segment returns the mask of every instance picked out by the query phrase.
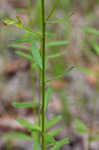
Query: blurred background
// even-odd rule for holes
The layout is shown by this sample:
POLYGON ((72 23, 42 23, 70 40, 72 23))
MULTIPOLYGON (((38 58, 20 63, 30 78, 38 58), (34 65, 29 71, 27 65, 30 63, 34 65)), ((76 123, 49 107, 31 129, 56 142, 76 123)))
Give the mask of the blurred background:
MULTIPOLYGON (((48 119, 55 115, 62 115, 62 122, 57 125, 63 128, 62 133, 55 137, 57 141, 58 140, 64 137, 69 137, 71 142, 67 145, 64 145, 61 150, 88 150, 88 134, 81 134, 77 133, 74 127, 74 120, 79 119, 83 121, 91 132, 94 137, 99 135, 99 43, 99 0, 74 0, 60 0, 55 12, 50 20, 55 20, 55 18, 62 18, 68 16, 72 14, 66 21, 62 23, 52 24, 47 24, 47 30, 49 34, 47 41, 60 40, 64 40, 69 41, 69 45, 57 46, 53 46, 46 49, 46 55, 53 54, 59 52, 66 51, 66 55, 54 59, 50 59, 48 65, 47 76, 52 77, 56 76, 65 70, 67 66, 82 66, 91 70, 94 74, 89 74, 83 73, 75 68, 60 80, 53 81, 50 83, 54 88, 54 92, 52 93, 51 102, 48 107, 47 115, 48 119), (81 27, 88 26, 93 28, 97 30, 97 34, 87 32, 81 27)), ((30 1, 26 0, 0 0, 0 150, 32 150, 32 143, 26 141, 13 139, 5 139, 3 136, 11 131, 22 131, 27 132, 16 122, 15 117, 22 117, 29 120, 34 120, 32 109, 18 109, 13 107, 11 103, 15 101, 22 102, 34 99, 32 98, 38 99, 38 76, 36 71, 31 71, 29 61, 15 53, 20 48, 14 47, 10 47, 10 44, 12 44, 12 40, 18 40, 22 38, 24 33, 19 29, 12 26, 7 26, 2 23, 2 19, 5 17, 12 18, 16 19, 16 16, 20 16, 24 25, 28 24, 35 31, 40 31, 40 0, 34 0, 30 1), (36 89, 32 91, 32 85, 36 89)), ((56 0, 46 0, 46 15, 47 17, 56 0)), ((99 150, 99 137, 98 140, 90 142, 90 150, 99 150)), ((24 44, 28 46, 26 42, 24 44)))

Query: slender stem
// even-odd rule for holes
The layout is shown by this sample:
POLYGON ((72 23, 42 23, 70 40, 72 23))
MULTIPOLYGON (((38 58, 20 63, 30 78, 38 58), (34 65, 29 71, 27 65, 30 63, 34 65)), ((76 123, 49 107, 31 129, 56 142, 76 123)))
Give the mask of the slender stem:
POLYGON ((44 110, 45 100, 45 4, 44 0, 41 0, 41 6, 42 20, 42 150, 45 150, 46 149, 45 138, 45 114, 44 110))
POLYGON ((59 1, 60 0, 56 0, 55 4, 54 5, 49 14, 46 20, 47 22, 52 15, 53 15, 54 11, 56 8, 59 1))

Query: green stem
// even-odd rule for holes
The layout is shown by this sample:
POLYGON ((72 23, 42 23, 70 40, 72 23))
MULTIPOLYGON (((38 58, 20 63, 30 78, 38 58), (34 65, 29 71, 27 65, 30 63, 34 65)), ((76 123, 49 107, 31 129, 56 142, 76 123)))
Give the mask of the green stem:
POLYGON ((41 19, 42 23, 42 150, 45 150, 46 149, 45 136, 45 114, 44 110, 45 102, 45 4, 44 0, 41 0, 41 6, 42 20, 41 19))
POLYGON ((53 14, 56 8, 59 1, 60 0, 56 0, 55 4, 54 5, 49 14, 46 20, 47 22, 49 19, 53 14))

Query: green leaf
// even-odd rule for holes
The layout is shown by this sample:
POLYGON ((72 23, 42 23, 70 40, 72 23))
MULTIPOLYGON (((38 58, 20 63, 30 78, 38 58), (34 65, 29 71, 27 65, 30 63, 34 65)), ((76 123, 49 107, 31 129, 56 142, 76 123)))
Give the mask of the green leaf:
MULTIPOLYGON (((29 40, 27 39, 21 39, 19 40, 10 40, 13 42, 20 43, 29 42, 29 40)), ((14 45, 14 44, 13 43, 13 45, 14 45)), ((18 44, 17 43, 17 45, 18 45, 18 44)), ((29 49, 29 48, 28 47, 28 49, 29 49)))
POLYGON ((69 67, 62 73, 55 77, 51 79, 47 78, 46 79, 45 81, 48 82, 50 82, 54 80, 57 80, 63 77, 68 73, 75 67, 72 66, 70 67, 69 67))
MULTIPOLYGON (((16 20, 5 18, 2 20, 4 24, 9 25, 13 25, 19 28, 24 31, 28 34, 30 34, 31 33, 34 40, 38 40, 37 39, 41 40, 41 34, 32 30, 32 29, 27 26, 25 26, 23 25, 19 16, 17 16, 17 20, 16 20)), ((29 39, 28 40, 29 42, 29 39)))
POLYGON ((96 39, 95 41, 92 37, 90 40, 90 41, 93 47, 93 48, 97 55, 99 55, 99 45, 96 41, 96 39))
POLYGON ((55 123, 57 123, 61 120, 61 116, 57 116, 55 117, 46 124, 46 129, 48 129, 55 125, 57 124, 55 123))
POLYGON ((67 51, 63 51, 65 52, 62 52, 54 54, 48 56, 48 58, 54 58, 59 57, 67 53, 67 51))
POLYGON ((17 21, 13 19, 4 18, 2 21, 5 23, 3 24, 11 25, 15 25, 15 26, 20 28, 24 28, 23 24, 21 23, 22 22, 17 19, 17 21))
POLYGON ((90 33, 97 35, 99 35, 99 30, 97 30, 91 27, 87 26, 81 26, 81 27, 85 32, 90 33))
POLYGON ((48 88, 45 94, 45 103, 44 110, 46 113, 46 110, 48 106, 50 99, 51 99, 52 87, 48 87, 48 88))
POLYGON ((29 107, 33 107, 33 108, 39 105, 39 103, 33 102, 14 102, 11 104, 15 107, 23 107, 28 108, 29 107))
POLYGON ((41 34, 39 32, 35 32, 30 29, 29 29, 28 28, 27 26, 26 30, 27 32, 24 34, 23 39, 27 41, 27 42, 31 42, 37 40, 41 40, 41 34), (31 31, 27 31, 29 30, 30 30, 31 31))
POLYGON ((26 30, 25 38, 26 38, 28 42, 32 42, 34 40, 41 40, 41 33, 39 32, 32 31, 34 30, 32 29, 28 26, 25 26, 24 29, 25 32, 26 30))
POLYGON ((22 13, 27 11, 27 9, 25 8, 17 8, 15 9, 17 13, 18 12, 22 13))
POLYGON ((91 142, 94 141, 98 141, 99 140, 99 136, 91 136, 87 139, 91 142))
POLYGON ((47 133, 45 136, 46 142, 46 144, 47 146, 55 144, 56 142, 54 138, 54 137, 47 133))
POLYGON ((62 130, 62 128, 59 128, 55 129, 51 131, 49 131, 49 135, 54 136, 55 136, 61 132, 62 130))
POLYGON ((24 57, 27 59, 32 60, 32 56, 29 54, 25 53, 21 51, 16 51, 16 54, 24 57))
POLYGON ((26 128, 30 129, 34 131, 41 131, 41 128, 37 125, 31 123, 23 119, 17 118, 16 121, 20 124, 26 128))
POLYGON ((10 133, 5 135, 4 137, 8 139, 11 138, 11 139, 14 138, 18 139, 27 140, 31 141, 32 139, 33 138, 29 136, 24 133, 20 132, 10 132, 10 133))
POLYGON ((8 47, 19 49, 21 49, 28 50, 29 48, 23 45, 19 44, 9 44, 8 47))
POLYGON ((67 41, 55 41, 53 42, 48 42, 46 45, 46 47, 57 46, 66 45, 70 43, 67 41))
POLYGON ((58 142, 57 141, 53 148, 50 149, 52 150, 59 150, 64 144, 68 144, 69 142, 69 138, 65 138, 63 139, 58 142))
POLYGON ((41 150, 40 145, 36 139, 34 139, 33 142, 33 149, 36 150, 41 150))
POLYGON ((92 74, 94 73, 90 70, 84 67, 80 66, 76 66, 76 69, 86 74, 92 74))
POLYGON ((88 129, 84 123, 80 120, 75 120, 74 123, 76 131, 82 134, 83 133, 87 133, 88 135, 88 129))
POLYGON ((30 46, 34 60, 36 64, 38 64, 41 69, 42 69, 42 60, 40 54, 40 53, 35 43, 33 41, 32 43, 31 41, 30 46))

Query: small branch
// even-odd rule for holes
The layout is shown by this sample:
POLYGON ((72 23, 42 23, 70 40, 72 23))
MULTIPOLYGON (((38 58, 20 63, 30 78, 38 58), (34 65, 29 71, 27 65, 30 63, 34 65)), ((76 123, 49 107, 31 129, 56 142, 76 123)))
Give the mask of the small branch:
POLYGON ((56 8, 59 1, 60 0, 56 0, 55 4, 54 5, 49 14, 46 20, 47 22, 49 19, 53 14, 56 8))

